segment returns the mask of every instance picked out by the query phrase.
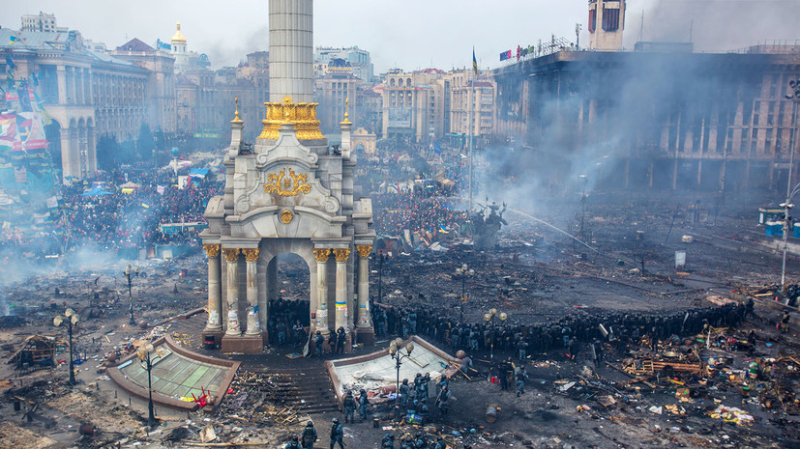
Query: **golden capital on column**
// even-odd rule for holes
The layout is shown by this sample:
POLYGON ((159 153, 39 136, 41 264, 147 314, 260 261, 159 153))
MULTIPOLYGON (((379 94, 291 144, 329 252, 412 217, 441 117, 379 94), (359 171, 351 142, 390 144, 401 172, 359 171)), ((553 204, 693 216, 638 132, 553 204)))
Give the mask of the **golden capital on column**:
POLYGON ((260 250, 257 248, 249 248, 247 249, 243 249, 241 250, 244 255, 245 255, 246 261, 252 262, 258 260, 258 258, 260 250))
POLYGON ((226 260, 230 262, 238 261, 238 257, 240 253, 240 249, 238 248, 224 248, 223 251, 225 255, 226 260))
POLYGON ((334 251, 333 252, 337 262, 345 262, 348 260, 350 253, 350 249, 344 248, 336 248, 332 250, 334 251))
POLYGON ((214 258, 219 257, 220 253, 220 245, 214 244, 205 244, 204 246, 203 244, 203 249, 207 252, 207 256, 210 258, 214 258))
POLYGON ((368 258, 372 248, 372 245, 357 245, 356 247, 359 257, 364 258, 368 258))
POLYGON ((313 249, 313 252, 317 261, 320 262, 326 262, 328 261, 331 250, 328 248, 322 248, 320 249, 313 249))

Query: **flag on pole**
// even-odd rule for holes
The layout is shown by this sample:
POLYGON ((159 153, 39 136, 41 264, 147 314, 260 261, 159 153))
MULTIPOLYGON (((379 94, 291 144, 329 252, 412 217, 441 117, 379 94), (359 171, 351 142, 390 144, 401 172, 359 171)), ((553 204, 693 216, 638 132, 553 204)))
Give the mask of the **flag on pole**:
POLYGON ((478 75, 478 66, 476 58, 474 46, 473 49, 473 63, 472 61, 474 73, 477 78, 478 75))

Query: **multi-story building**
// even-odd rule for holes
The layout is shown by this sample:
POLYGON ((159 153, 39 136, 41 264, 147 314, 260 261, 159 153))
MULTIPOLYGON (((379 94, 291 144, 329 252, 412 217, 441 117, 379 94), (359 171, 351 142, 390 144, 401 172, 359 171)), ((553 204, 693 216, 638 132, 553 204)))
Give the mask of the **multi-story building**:
POLYGON ((328 70, 326 75, 315 79, 315 102, 319 103, 317 110, 317 118, 321 121, 320 128, 323 134, 331 136, 340 134, 340 123, 344 118, 346 108, 349 114, 360 108, 358 92, 359 87, 362 83, 361 79, 353 76, 353 71, 349 62, 343 59, 335 58, 328 63, 328 70))
POLYGON ((789 80, 800 77, 800 48, 793 46, 754 47, 740 53, 693 53, 684 45, 672 47, 640 44, 636 52, 560 52, 497 69, 494 73, 497 89, 496 134, 513 137, 541 163, 538 169, 544 178, 567 183, 567 178, 593 171, 596 182, 605 181, 617 187, 706 190, 741 190, 786 185, 791 157, 790 141, 797 125, 791 101, 785 98, 789 80))
POLYGON ((589 9, 588 28, 590 35, 589 49, 595 51, 618 51, 622 50, 622 39, 625 22, 626 4, 625 0, 589 0, 589 9))
POLYGON ((59 29, 53 32, 0 30, 0 70, 9 75, 14 86, 30 86, 39 97, 52 122, 45 129, 50 151, 61 164, 64 180, 86 177, 97 169, 96 142, 98 137, 105 134, 113 135, 121 140, 135 138, 141 125, 152 120, 148 95, 152 80, 150 70, 125 60, 104 53, 88 50, 80 32, 59 29))
POLYGON ((375 91, 373 87, 363 87, 358 90, 356 95, 357 99, 356 103, 357 107, 351 109, 350 115, 354 123, 357 127, 362 128, 369 134, 375 135, 380 139, 382 131, 382 115, 383 111, 382 104, 383 101, 381 93, 375 91))
POLYGON ((177 131, 176 108, 176 82, 174 72, 174 57, 161 49, 153 48, 138 39, 134 39, 117 48, 110 54, 115 58, 130 62, 148 71, 148 77, 145 94, 147 101, 147 122, 150 128, 155 131, 160 131, 166 134, 173 134, 177 131))
POLYGON ((330 65, 332 60, 341 59, 347 61, 352 69, 352 74, 363 81, 369 83, 373 81, 373 66, 369 52, 356 46, 347 48, 335 48, 317 47, 314 59, 314 65, 315 77, 317 78, 326 76, 331 68, 330 65))
POLYGON ((436 69, 427 69, 408 73, 397 70, 393 70, 385 75, 384 83, 375 89, 381 92, 383 101, 382 134, 384 138, 407 140, 413 142, 427 142, 443 135, 445 113, 444 104, 444 86, 438 82, 442 77, 443 71, 436 69))
MULTIPOLYGON (((23 15, 21 18, 21 26, 20 31, 41 32, 51 32, 62 31, 57 28, 57 22, 54 14, 46 14, 40 11, 39 15, 29 14, 23 15)), ((61 30, 66 31, 66 28, 61 30)))
POLYGON ((472 69, 466 69, 446 73, 441 82, 444 87, 444 94, 446 102, 444 109, 447 116, 444 125, 445 132, 456 135, 467 136, 485 136, 492 133, 494 121, 494 110, 496 89, 494 81, 490 78, 475 78, 472 69))

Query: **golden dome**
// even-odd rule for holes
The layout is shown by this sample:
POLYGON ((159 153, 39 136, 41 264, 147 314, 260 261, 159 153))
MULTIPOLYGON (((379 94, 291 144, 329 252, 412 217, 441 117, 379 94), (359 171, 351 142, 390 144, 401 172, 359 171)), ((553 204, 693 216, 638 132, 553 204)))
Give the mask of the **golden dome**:
POLYGON ((186 38, 182 35, 180 22, 178 22, 177 25, 177 29, 171 40, 172 44, 186 44, 186 38))

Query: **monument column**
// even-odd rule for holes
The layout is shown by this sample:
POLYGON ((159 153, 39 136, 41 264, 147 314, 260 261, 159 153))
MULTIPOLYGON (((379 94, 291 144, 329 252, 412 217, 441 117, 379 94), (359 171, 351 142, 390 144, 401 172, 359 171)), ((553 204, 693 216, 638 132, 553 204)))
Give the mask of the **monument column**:
POLYGON ((358 286, 357 290, 358 296, 358 301, 357 328, 371 328, 371 318, 369 306, 369 257, 372 247, 371 245, 357 245, 356 248, 359 256, 358 263, 358 286))
POLYGON ((328 248, 323 248, 319 249, 313 249, 314 254, 317 261, 317 277, 318 287, 317 301, 315 313, 315 329, 311 329, 312 332, 316 330, 325 335, 329 335, 328 320, 328 297, 327 274, 327 264, 331 250, 328 248))
POLYGON ((207 253, 208 259, 208 321, 204 332, 221 332, 222 330, 220 315, 221 307, 221 302, 220 279, 221 274, 220 269, 220 245, 216 244, 208 244, 203 246, 207 253))
POLYGON ((337 332, 340 327, 344 327, 348 333, 347 322, 348 313, 347 306, 347 263, 350 253, 350 249, 346 248, 336 248, 332 250, 336 260, 336 272, 335 325, 337 332))
POLYGON ((255 248, 251 249, 242 249, 242 253, 245 255, 246 263, 246 292, 248 304, 247 313, 247 325, 246 336, 254 337, 261 335, 258 314, 258 302, 257 263, 259 256, 259 249, 255 248))
POLYGON ((225 248, 223 250, 227 263, 227 281, 226 300, 228 309, 227 316, 227 325, 226 336, 239 336, 241 332, 238 317, 238 272, 237 267, 240 250, 239 248, 225 248))

